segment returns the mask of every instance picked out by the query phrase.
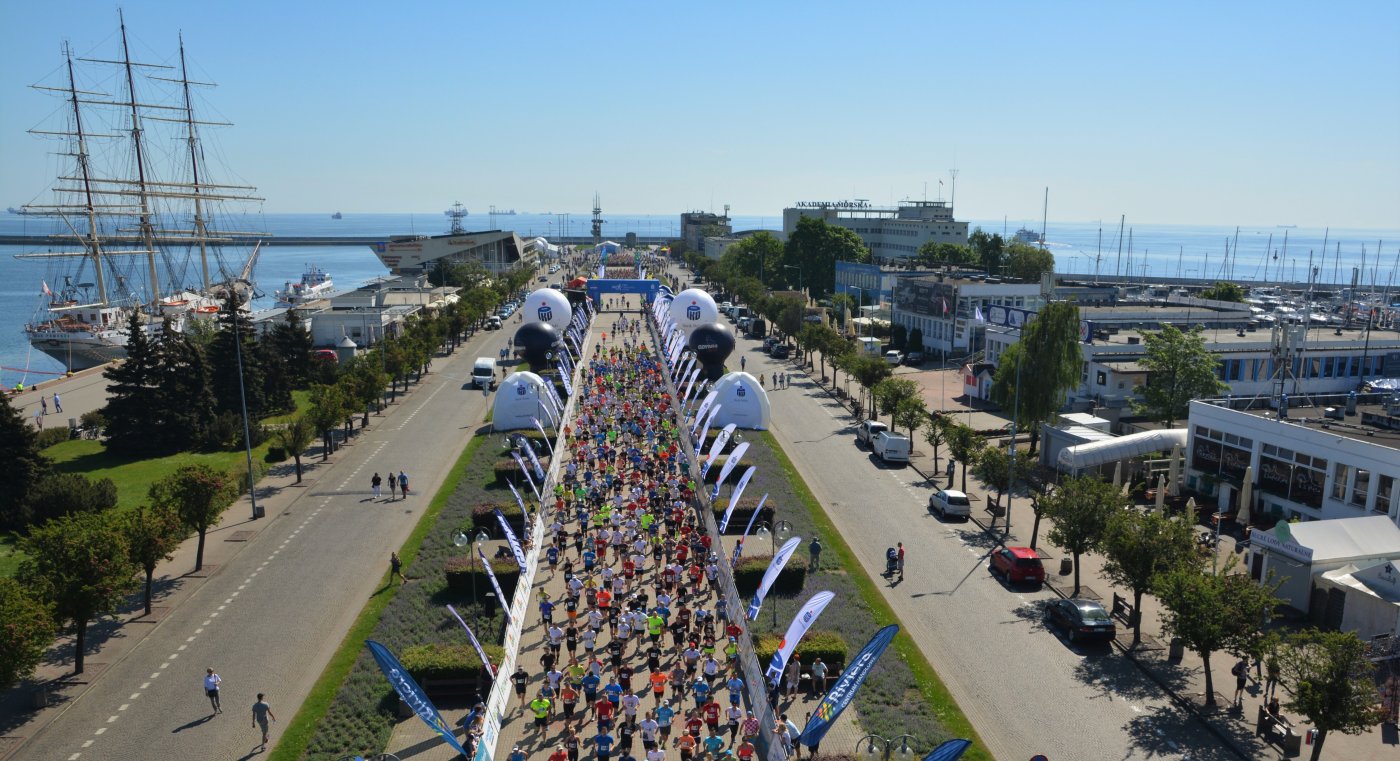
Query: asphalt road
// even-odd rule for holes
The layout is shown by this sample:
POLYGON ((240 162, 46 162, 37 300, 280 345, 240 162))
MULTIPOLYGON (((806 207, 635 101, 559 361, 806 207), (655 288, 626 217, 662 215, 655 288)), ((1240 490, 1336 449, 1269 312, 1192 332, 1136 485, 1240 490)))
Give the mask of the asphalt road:
MULTIPOLYGON (((854 423, 848 412, 805 377, 795 374, 788 389, 769 392, 774 434, 843 537, 878 583, 900 620, 942 678, 994 757, 1008 761, 1023 761, 1040 752, 1057 761, 1121 761, 1125 759, 1234 759, 1233 755, 1194 718, 1172 705, 1166 695, 1128 660, 1105 645, 1074 646, 1042 622, 1043 606, 1055 596, 1048 590, 1011 589, 987 572, 987 556, 997 546, 973 523, 945 523, 928 513, 926 506, 932 487, 912 468, 884 468, 854 442, 854 423), (881 579, 885 550, 902 540, 906 548, 906 581, 893 587, 881 579)), ((796 364, 768 359, 755 342, 740 338, 730 366, 746 355, 748 372, 771 380, 775 371, 794 373, 796 364)))
MULTIPOLYGON (((386 419, 333 456, 330 467, 316 470, 316 481, 283 513, 271 516, 245 548, 164 619, 154 630, 14 756, 19 759, 206 759, 210 761, 256 757, 261 735, 251 726, 250 709, 257 692, 265 692, 277 718, 289 722, 353 620, 383 578, 391 551, 403 542, 486 410, 490 396, 465 388, 476 355, 494 356, 513 330, 480 333, 448 359, 438 360, 419 388, 388 411, 386 419), (371 500, 369 476, 391 469, 409 474, 411 497, 393 502, 371 500), (222 715, 213 715, 201 686, 206 666, 214 668, 223 678, 222 715)), ((273 725, 273 742, 281 728, 273 725)))

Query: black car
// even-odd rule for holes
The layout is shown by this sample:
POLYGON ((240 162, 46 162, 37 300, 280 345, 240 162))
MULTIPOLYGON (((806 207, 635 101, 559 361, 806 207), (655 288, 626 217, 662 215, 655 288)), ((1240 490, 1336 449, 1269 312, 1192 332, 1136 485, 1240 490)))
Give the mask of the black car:
POLYGON ((1063 628, 1071 642, 1097 639, 1107 641, 1112 640, 1116 635, 1116 627, 1108 613, 1101 604, 1093 600, 1083 599, 1057 599, 1047 604, 1046 613, 1049 622, 1063 628))
POLYGON ((770 356, 775 359, 787 359, 790 355, 790 348, 785 344, 775 344, 770 352, 770 356))

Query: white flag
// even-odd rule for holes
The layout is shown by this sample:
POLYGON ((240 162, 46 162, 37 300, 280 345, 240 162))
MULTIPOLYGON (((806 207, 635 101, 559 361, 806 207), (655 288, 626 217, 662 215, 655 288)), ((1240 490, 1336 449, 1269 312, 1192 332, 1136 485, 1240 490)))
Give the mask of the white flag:
POLYGON ((706 413, 709 409, 717 395, 712 389, 705 399, 697 409, 695 413, 695 418, 690 432, 693 436, 698 429, 706 413))
POLYGON ((697 449, 696 456, 698 459, 700 452, 700 448, 705 440, 712 421, 722 406, 721 404, 715 404, 705 418, 702 432, 697 440, 697 449))
POLYGON ((703 468, 707 471, 723 448, 727 444, 737 428, 737 424, 732 423, 725 426, 717 436, 707 454, 707 458, 703 468))
POLYGON ((780 548, 773 558, 750 605, 747 618, 754 621, 761 609, 763 600, 773 583, 801 542, 801 537, 794 536, 790 539, 780 548))
POLYGON ((814 594, 794 617, 788 628, 779 648, 774 654, 765 674, 771 685, 776 685, 781 677, 787 660, 795 650, 800 641, 816 619, 834 597, 834 592, 823 591, 814 594))
POLYGON ((749 446, 750 442, 745 441, 741 443, 732 450, 720 472, 715 484, 712 499, 717 498, 720 488, 728 476, 740 463, 749 446))
POLYGON ((749 481, 756 471, 756 466, 749 466, 736 486, 734 491, 731 496, 729 502, 720 522, 718 528, 721 535, 725 532, 732 514, 739 500, 749 481))

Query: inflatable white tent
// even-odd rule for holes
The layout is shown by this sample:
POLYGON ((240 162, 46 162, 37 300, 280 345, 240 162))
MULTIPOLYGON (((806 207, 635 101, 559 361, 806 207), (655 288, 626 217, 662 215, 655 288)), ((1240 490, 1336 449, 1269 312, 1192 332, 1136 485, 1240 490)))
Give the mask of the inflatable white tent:
POLYGON ((597 251, 602 254, 610 254, 619 253, 621 250, 621 245, 614 241, 602 241, 597 247, 597 251))
POLYGON ((543 425, 549 426, 556 416, 553 403, 545 389, 546 381, 539 375, 528 371, 513 373, 500 383, 497 389, 493 406, 492 423, 494 431, 503 431, 534 427, 531 417, 540 420, 543 425))
POLYGON ((731 423, 742 429, 767 430, 771 422, 769 398, 756 377, 744 372, 730 372, 719 379, 714 386, 715 404, 721 406, 712 423, 715 428, 721 428, 731 423))
POLYGON ((549 243, 545 237, 536 237, 527 243, 527 247, 536 250, 549 257, 557 257, 560 253, 560 247, 549 243))

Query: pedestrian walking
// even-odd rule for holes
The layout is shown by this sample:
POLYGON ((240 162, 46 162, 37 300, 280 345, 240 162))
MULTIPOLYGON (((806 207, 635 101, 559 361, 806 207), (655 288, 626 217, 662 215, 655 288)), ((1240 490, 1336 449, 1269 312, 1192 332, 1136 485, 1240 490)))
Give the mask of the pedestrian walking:
POLYGON ((42 396, 40 397, 41 405, 41 415, 48 415, 48 409, 46 397, 42 396))
POLYGON ((396 551, 391 551, 391 570, 390 583, 396 577, 400 580, 401 584, 406 584, 407 581, 402 572, 402 562, 396 551))
POLYGON ((402 497, 405 499, 409 496, 409 480, 405 473, 401 470, 398 475, 399 486, 402 497))
POLYGON ((1243 657, 1231 668, 1231 673, 1236 679, 1236 688, 1234 698, 1234 703, 1236 707, 1242 707, 1242 700, 1248 677, 1248 659, 1243 657))
POLYGON ((378 499, 381 494, 381 490, 382 478, 376 471, 372 477, 371 481, 372 493, 374 499, 378 499))
POLYGON ((210 701, 213 710, 215 714, 222 713, 220 705, 220 693, 221 677, 211 668, 206 669, 206 675, 203 680, 203 685, 206 695, 210 701))
POLYGON ((813 573, 819 569, 821 555, 823 547, 818 538, 814 537, 808 546, 810 558, 810 566, 813 573))
POLYGON ((265 750, 268 742, 269 732, 269 721, 276 721, 275 715, 266 701, 264 693, 258 693, 256 702, 252 706, 252 719, 254 728, 260 728, 262 733, 260 750, 265 750))
POLYGON ((765 384, 765 375, 761 373, 759 377, 760 388, 762 388, 765 384))
POLYGON ((53 392, 53 402, 54 408, 56 413, 62 413, 63 411, 59 394, 58 392, 53 392))
POLYGON ((956 463, 955 459, 949 456, 946 468, 946 475, 951 489, 952 480, 954 475, 956 463))
POLYGON ((904 579, 905 555, 905 551, 902 542, 897 542, 897 562, 898 580, 901 581, 904 579))
POLYGON ((1281 666, 1277 654, 1271 653, 1266 658, 1265 668, 1267 676, 1264 690, 1266 698, 1272 698, 1280 680, 1281 674, 1281 666))
POLYGON ((393 469, 389 470, 388 484, 390 493, 390 501, 394 501, 397 485, 397 481, 393 474, 393 469))

